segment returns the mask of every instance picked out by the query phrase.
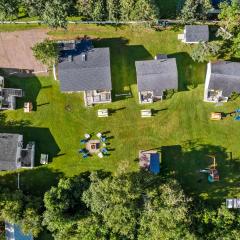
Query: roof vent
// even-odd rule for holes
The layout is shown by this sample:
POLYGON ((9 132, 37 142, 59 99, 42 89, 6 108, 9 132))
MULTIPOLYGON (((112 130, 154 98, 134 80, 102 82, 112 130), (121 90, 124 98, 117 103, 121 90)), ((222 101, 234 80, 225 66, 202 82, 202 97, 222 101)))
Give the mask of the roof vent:
POLYGON ((73 56, 72 55, 68 55, 68 62, 72 62, 73 60, 73 56))
POLYGON ((86 53, 83 53, 82 56, 82 61, 87 61, 87 57, 86 53))

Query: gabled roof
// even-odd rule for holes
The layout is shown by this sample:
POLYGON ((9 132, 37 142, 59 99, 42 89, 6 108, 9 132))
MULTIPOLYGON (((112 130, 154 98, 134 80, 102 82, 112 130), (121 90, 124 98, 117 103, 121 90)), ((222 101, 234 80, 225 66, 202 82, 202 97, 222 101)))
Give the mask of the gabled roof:
POLYGON ((239 92, 240 94, 240 63, 238 62, 223 61, 219 61, 215 63, 211 63, 211 74, 208 89, 221 90, 223 91, 223 96, 225 97, 229 97, 232 93, 233 92, 239 92))
POLYGON ((19 143, 21 143, 23 140, 23 136, 18 134, 11 134, 1 133, 0 136, 0 170, 13 170, 17 168, 16 162, 16 158, 19 154, 19 147, 18 149, 19 143))
POLYGON ((170 59, 153 60, 141 61, 137 61, 135 62, 137 74, 137 77, 138 91, 154 91, 160 93, 158 94, 162 94, 164 90, 171 89, 178 89, 178 77, 176 59, 174 58, 168 58, 170 59))
POLYGON ((60 61, 58 65, 58 77, 60 81, 61 85, 61 90, 65 92, 83 91, 90 90, 111 90, 112 88, 111 80, 110 61, 110 53, 109 48, 93 48, 87 44, 82 40, 79 44, 77 43, 74 48, 67 49, 61 51, 60 61))
POLYGON ((209 27, 206 25, 186 25, 185 28, 185 41, 188 42, 205 42, 209 41, 209 27))

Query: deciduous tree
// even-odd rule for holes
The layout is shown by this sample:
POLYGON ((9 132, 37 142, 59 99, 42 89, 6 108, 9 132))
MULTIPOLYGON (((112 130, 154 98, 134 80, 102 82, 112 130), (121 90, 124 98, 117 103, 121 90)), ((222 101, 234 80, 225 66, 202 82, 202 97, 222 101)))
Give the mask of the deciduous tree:
POLYGON ((49 67, 56 63, 58 56, 58 47, 56 42, 46 39, 42 42, 38 43, 32 48, 33 54, 36 58, 37 59, 49 67))

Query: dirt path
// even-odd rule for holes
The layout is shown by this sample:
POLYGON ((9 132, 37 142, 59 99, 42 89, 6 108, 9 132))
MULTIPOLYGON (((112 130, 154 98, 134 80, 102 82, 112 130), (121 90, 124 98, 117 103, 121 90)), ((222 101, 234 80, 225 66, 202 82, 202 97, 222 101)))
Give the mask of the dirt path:
POLYGON ((34 29, 30 30, 11 32, 0 32, 0 68, 10 69, 15 70, 21 70, 19 69, 29 70, 35 73, 43 72, 47 70, 46 66, 45 66, 35 59, 32 53, 31 47, 35 46, 35 43, 43 41, 47 36, 47 30, 43 29, 34 29))

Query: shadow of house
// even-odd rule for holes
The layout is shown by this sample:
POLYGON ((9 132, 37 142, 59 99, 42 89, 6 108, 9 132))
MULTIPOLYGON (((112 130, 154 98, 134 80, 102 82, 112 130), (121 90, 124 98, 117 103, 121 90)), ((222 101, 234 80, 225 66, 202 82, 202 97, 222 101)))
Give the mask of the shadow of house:
POLYGON ((23 108, 24 104, 24 102, 32 102, 33 106, 33 110, 36 110, 36 100, 40 90, 42 88, 41 84, 39 80, 36 76, 33 75, 26 78, 20 78, 16 76, 5 75, 6 83, 6 85, 7 87, 16 88, 22 89, 24 94, 23 97, 18 99, 17 104, 17 108, 23 108))
POLYGON ((41 128, 33 127, 22 125, 19 122, 20 125, 16 126, 18 123, 14 123, 17 124, 14 126, 9 126, 8 122, 6 125, 0 127, 0 132, 3 133, 13 133, 22 134, 24 137, 24 144, 26 141, 26 143, 31 141, 35 142, 35 160, 34 164, 35 166, 39 165, 40 161, 40 157, 41 153, 44 153, 49 155, 49 161, 51 161, 60 151, 60 149, 57 144, 49 129, 47 128, 41 128))
POLYGON ((180 53, 175 53, 168 55, 170 59, 172 57, 176 58, 178 73, 178 91, 187 91, 189 86, 195 88, 200 84, 201 84, 205 82, 206 68, 206 64, 204 63, 198 63, 193 61, 190 55, 186 52, 178 52, 180 53))
POLYGON ((131 86, 137 83, 135 65, 135 61, 152 59, 152 55, 141 45, 129 45, 128 39, 122 38, 107 38, 103 39, 94 39, 94 45, 97 47, 110 47, 111 70, 113 90, 112 91, 113 96, 113 100, 117 101, 118 100, 124 99, 132 96, 131 86))
POLYGON ((199 196, 202 194, 206 195, 208 199, 215 201, 222 201, 222 198, 227 196, 228 193, 232 191, 235 186, 236 188, 240 178, 238 173, 240 168, 240 161, 237 159, 231 159, 231 155, 223 147, 206 144, 199 144, 196 142, 188 141, 182 145, 164 146, 162 148, 163 171, 166 171, 167 174, 172 174, 181 184, 186 192, 193 196, 199 196), (206 173, 200 173, 200 170, 208 168, 214 163, 210 155, 214 155, 216 158, 216 168, 218 169, 220 176, 220 182, 210 183, 208 181, 208 177, 206 173))

